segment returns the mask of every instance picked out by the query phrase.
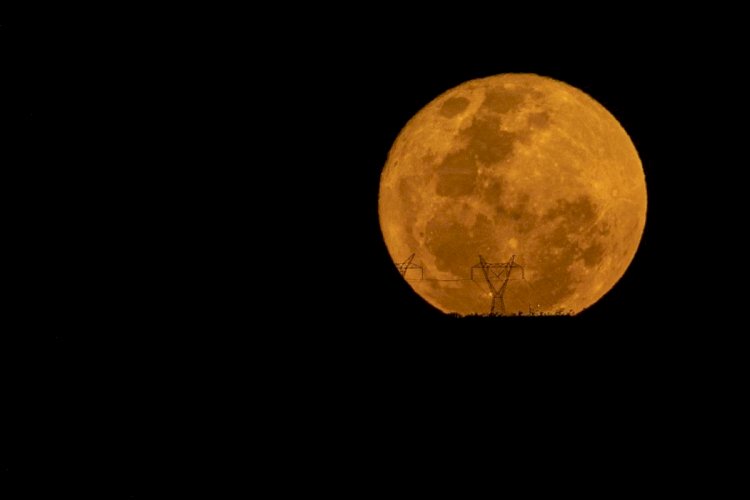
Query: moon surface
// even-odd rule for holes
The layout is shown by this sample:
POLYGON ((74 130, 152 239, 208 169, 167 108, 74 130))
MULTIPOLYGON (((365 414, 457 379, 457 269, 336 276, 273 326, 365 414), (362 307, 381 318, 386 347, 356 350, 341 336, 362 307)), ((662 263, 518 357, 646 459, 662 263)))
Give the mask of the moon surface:
POLYGON ((402 265, 402 274, 411 287, 429 303, 445 313, 488 315, 495 295, 502 294, 505 314, 576 314, 595 303, 617 283, 633 259, 645 226, 647 199, 644 173, 636 148, 616 119, 600 104, 580 90, 559 81, 532 74, 503 74, 463 83, 432 100, 407 123, 392 146, 380 179, 379 218, 386 246, 395 263, 403 264, 414 254, 409 266, 402 265), (486 268, 490 284, 479 266, 480 254, 491 267, 486 268), (513 259, 517 267, 506 266, 513 259))

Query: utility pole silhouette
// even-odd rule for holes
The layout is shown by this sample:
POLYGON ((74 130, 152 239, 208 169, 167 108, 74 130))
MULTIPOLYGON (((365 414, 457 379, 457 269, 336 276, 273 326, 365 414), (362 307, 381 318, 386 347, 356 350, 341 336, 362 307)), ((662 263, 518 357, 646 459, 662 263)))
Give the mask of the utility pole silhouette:
POLYGON ((419 269, 421 274, 420 280, 424 278, 424 272, 423 267, 412 263, 416 253, 412 253, 404 262, 400 263, 395 263, 401 275, 406 279, 406 274, 409 269, 419 269))
POLYGON ((505 311, 504 295, 513 270, 517 268, 520 269, 522 279, 525 279, 523 266, 515 263, 515 254, 507 263, 488 263, 481 254, 479 256, 480 263, 473 266, 471 271, 473 280, 474 269, 478 268, 481 269, 486 282, 489 288, 492 299, 490 310, 490 315, 493 316, 497 314, 498 304, 499 306, 499 314, 504 315, 505 311), (499 286, 492 280, 494 279, 503 282, 499 286))

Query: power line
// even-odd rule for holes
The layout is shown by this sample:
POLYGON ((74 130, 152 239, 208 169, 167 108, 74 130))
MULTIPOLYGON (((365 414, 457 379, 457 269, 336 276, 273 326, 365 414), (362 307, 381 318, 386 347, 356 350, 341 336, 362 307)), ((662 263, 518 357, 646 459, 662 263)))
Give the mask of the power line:
POLYGON ((482 290, 474 275, 474 269, 481 270, 481 276, 488 287, 491 298, 490 315, 502 314, 506 313, 504 298, 509 282, 519 280, 511 276, 514 270, 520 270, 521 276, 520 280, 526 281, 524 267, 515 262, 516 255, 512 255, 511 259, 507 262, 489 263, 483 256, 479 254, 479 263, 474 265, 470 269, 470 277, 446 279, 436 278, 424 278, 424 267, 413 263, 416 254, 412 253, 404 262, 394 262, 402 276, 407 281, 465 282, 469 281, 473 282, 482 290), (420 277, 407 277, 409 269, 417 269, 420 277))

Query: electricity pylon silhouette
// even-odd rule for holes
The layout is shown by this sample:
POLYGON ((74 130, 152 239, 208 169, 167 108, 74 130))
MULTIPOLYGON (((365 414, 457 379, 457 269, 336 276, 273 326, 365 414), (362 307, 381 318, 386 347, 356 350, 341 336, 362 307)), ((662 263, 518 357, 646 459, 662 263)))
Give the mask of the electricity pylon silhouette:
POLYGON ((424 272, 422 266, 417 265, 412 263, 416 253, 412 253, 404 262, 400 263, 395 263, 401 275, 406 279, 406 274, 409 269, 419 269, 421 273, 421 278, 425 277, 424 276, 424 272))
POLYGON ((515 255, 506 263, 487 263, 483 256, 479 255, 480 263, 472 267, 472 279, 473 277, 473 269, 479 267, 482 271, 486 282, 489 288, 492 299, 490 310, 490 316, 497 315, 498 303, 501 316, 505 314, 504 294, 507 288, 508 283, 510 280, 513 269, 520 268, 522 279, 525 279, 523 266, 515 263, 515 255), (498 288, 493 281, 493 277, 502 280, 502 283, 498 288))

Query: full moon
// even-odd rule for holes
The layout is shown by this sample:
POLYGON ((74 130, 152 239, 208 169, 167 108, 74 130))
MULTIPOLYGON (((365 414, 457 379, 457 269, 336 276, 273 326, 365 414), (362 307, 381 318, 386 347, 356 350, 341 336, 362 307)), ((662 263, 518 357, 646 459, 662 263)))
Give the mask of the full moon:
POLYGON ((380 225, 388 251, 409 285, 431 305, 444 312, 462 315, 577 314, 599 300, 624 274, 636 253, 645 225, 647 199, 644 172, 635 147, 622 126, 602 105, 580 90, 556 80, 532 74, 503 74, 465 82, 432 100, 407 123, 394 142, 381 176, 379 199, 380 225))

